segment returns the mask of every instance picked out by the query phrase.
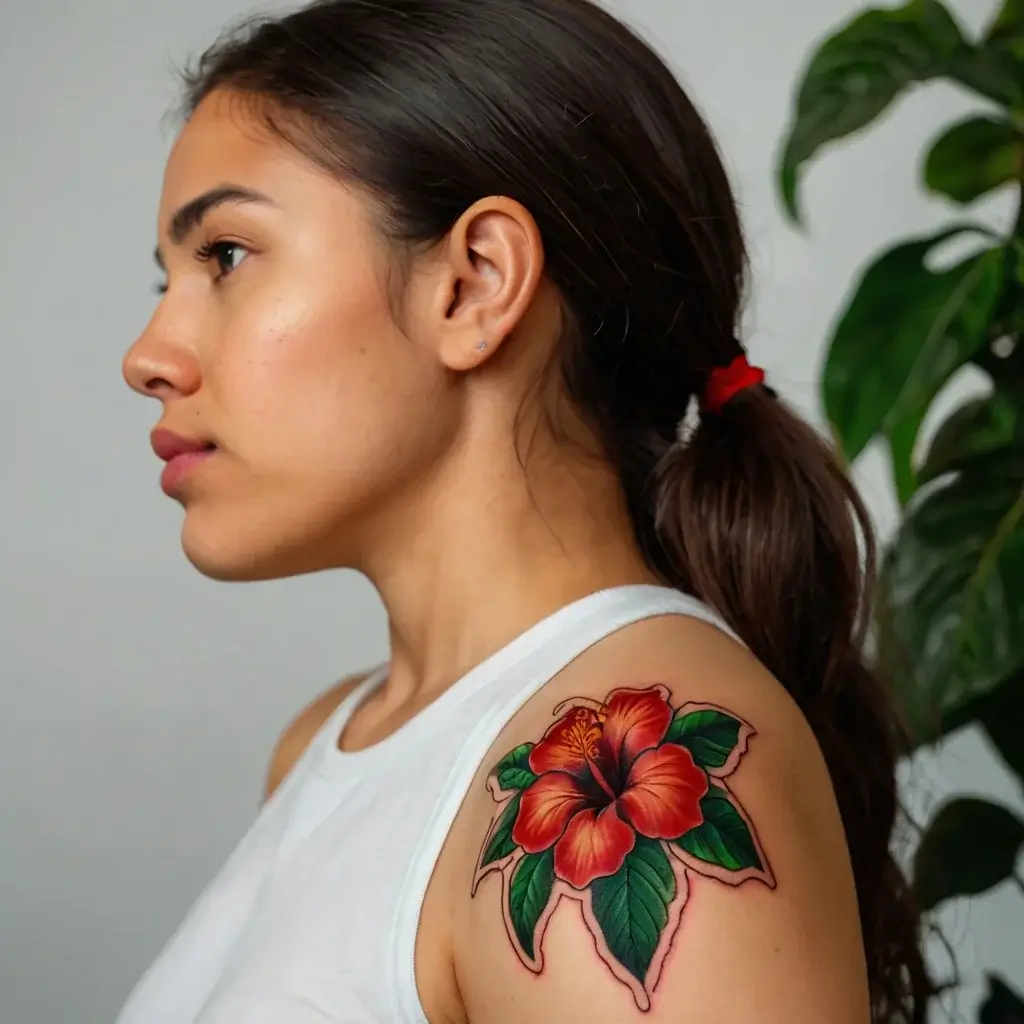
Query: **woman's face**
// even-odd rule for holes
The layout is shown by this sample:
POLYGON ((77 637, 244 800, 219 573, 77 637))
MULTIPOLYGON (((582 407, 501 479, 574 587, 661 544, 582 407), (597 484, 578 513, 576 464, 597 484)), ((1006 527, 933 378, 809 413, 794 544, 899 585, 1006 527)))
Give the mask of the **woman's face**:
MULTIPOLYGON (((167 166, 158 220, 159 255, 168 287, 149 324, 125 356, 124 371, 130 386, 162 403, 159 427, 182 439, 156 434, 154 444, 164 459, 180 448, 214 446, 205 452, 173 459, 163 477, 166 490, 184 506, 183 544, 190 560, 207 575, 228 579, 268 578, 352 563, 375 512, 428 474, 456 433, 458 413, 450 376, 428 339, 403 333, 395 322, 387 291, 387 255, 366 201, 264 130, 227 94, 214 93, 203 102, 177 140, 167 166)), ((405 300, 436 305, 429 269, 412 280, 405 300)))

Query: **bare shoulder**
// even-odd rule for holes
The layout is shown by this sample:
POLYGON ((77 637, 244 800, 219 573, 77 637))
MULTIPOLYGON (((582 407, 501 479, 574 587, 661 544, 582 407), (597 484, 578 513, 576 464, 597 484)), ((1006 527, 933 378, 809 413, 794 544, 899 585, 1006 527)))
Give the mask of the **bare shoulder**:
POLYGON ((269 799, 305 751, 312 739, 349 692, 367 677, 365 672, 344 679, 320 695, 299 713, 286 727, 281 734, 272 753, 265 781, 264 799, 269 799))
POLYGON ((520 1020, 755 1020, 769 1024, 797 1019, 859 1024, 867 1019, 867 995, 855 891, 841 822, 822 754, 804 718, 780 684, 741 646, 720 630, 697 620, 663 616, 619 631, 581 656, 520 709, 490 752, 463 807, 466 881, 453 923, 456 965, 468 1018, 481 1024, 520 1020))

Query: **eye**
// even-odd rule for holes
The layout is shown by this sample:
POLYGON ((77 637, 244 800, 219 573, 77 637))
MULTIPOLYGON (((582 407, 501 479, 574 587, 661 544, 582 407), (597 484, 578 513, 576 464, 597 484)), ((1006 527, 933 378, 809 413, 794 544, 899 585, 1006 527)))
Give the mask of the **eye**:
MULTIPOLYGON (((232 273, 250 252, 246 246, 237 242, 225 240, 202 244, 194 253, 196 259, 204 263, 215 261, 219 272, 214 278, 216 282, 232 273)), ((165 280, 154 285, 153 291, 161 296, 167 293, 169 283, 165 280)))
POLYGON ((203 244, 196 252, 196 258, 203 262, 214 261, 220 270, 215 280, 219 280, 233 272, 249 253, 246 247, 239 243, 227 240, 203 244))

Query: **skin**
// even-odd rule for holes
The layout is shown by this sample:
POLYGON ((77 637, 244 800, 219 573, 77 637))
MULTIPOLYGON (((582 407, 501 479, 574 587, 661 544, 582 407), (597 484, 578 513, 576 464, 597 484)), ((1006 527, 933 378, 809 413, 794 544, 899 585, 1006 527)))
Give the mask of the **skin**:
MULTIPOLYGON (((373 203, 264 131, 236 96, 214 92, 183 129, 168 160, 158 219, 158 245, 169 288, 124 361, 125 380, 139 393, 159 400, 161 427, 218 447, 178 488, 184 552, 201 573, 222 580, 270 579, 344 566, 362 571, 378 589, 390 619, 391 671, 388 682, 356 712, 339 742, 346 749, 364 748, 387 736, 475 665, 552 611, 598 588, 656 581, 636 547, 614 470, 600 458, 589 430, 552 387, 533 389, 561 328, 558 295, 544 276, 545 250, 530 212, 506 197, 486 197, 464 212, 445 239, 417 255, 408 275, 393 275, 396 256, 375 223, 373 203), (176 212, 200 195, 227 184, 257 191, 271 202, 224 202, 178 239, 171 229, 176 212), (554 410, 570 442, 552 437, 541 409, 554 410), (527 469, 515 450, 514 420, 520 409, 527 469), (202 245, 215 246, 212 259, 196 256, 202 245)), ((668 616, 626 628, 596 645, 556 677, 512 719, 481 766, 432 877, 417 939, 418 985, 431 1023, 500 1024, 515 1021, 727 1020, 860 1022, 867 1019, 863 964, 851 875, 827 772, 810 731, 782 688, 738 644, 699 622, 668 616), (597 957, 583 923, 564 909, 553 916, 545 940, 546 967, 540 976, 524 969, 508 945, 495 875, 469 895, 477 857, 495 809, 485 779, 491 765, 515 744, 540 740, 560 699, 605 697, 612 688, 666 685, 674 703, 715 702, 754 724, 759 737, 734 785, 771 859, 779 888, 703 884, 696 888, 649 1013, 643 1015, 597 957)), ((267 774, 271 793, 352 682, 347 680, 306 709, 283 734, 267 774)))

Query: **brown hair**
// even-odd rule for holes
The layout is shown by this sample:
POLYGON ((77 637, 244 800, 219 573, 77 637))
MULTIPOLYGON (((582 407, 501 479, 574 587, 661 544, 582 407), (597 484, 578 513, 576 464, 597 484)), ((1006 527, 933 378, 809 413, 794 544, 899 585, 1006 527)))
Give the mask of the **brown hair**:
POLYGON ((628 28, 585 0, 323 0, 285 17, 249 21, 213 45, 186 76, 186 116, 212 90, 225 86, 258 100, 269 127, 331 172, 366 189, 379 202, 383 230, 397 243, 428 244, 443 239, 462 212, 481 196, 507 194, 532 211, 545 242, 548 274, 561 293, 568 326, 557 354, 567 392, 593 424, 619 473, 641 547, 660 576, 714 606, 793 695, 812 726, 826 759, 843 819, 857 886, 875 1022, 921 1021, 930 989, 919 946, 918 919, 889 848, 897 807, 894 773, 898 734, 886 692, 864 664, 861 647, 873 554, 865 510, 826 444, 764 386, 748 389, 701 423, 686 445, 676 435, 691 400, 703 392, 711 368, 727 365, 742 351, 735 334, 745 279, 745 250, 734 198, 713 140, 702 119, 664 63, 628 28))

